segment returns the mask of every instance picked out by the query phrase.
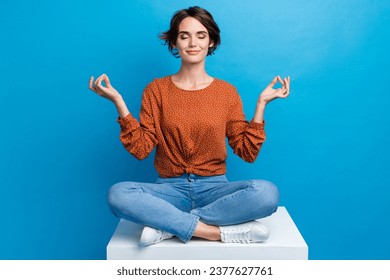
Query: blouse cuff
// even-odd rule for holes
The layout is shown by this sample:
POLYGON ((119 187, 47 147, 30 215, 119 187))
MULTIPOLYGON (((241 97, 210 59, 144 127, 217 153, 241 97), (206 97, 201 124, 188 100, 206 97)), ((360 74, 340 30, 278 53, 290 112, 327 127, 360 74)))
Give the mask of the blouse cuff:
POLYGON ((260 130, 264 130, 265 122, 264 120, 263 123, 260 123, 254 122, 252 119, 249 124, 249 127, 252 128, 260 130))
POLYGON ((117 118, 117 122, 120 124, 121 128, 130 127, 134 125, 139 122, 130 114, 128 114, 123 118, 119 117, 117 118))

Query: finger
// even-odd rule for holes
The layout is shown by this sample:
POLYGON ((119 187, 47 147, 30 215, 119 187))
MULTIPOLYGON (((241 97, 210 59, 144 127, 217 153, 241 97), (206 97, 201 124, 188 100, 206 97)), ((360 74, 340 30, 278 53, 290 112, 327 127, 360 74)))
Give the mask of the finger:
POLYGON ((106 74, 102 74, 99 78, 99 80, 98 84, 100 88, 107 87, 108 87, 109 82, 110 83, 107 75, 106 74), (105 82, 104 83, 104 84, 101 83, 105 82))
POLYGON ((286 79, 286 84, 287 94, 289 94, 290 90, 290 78, 289 75, 286 79))
POLYGON ((285 88, 280 88, 276 91, 276 95, 281 98, 286 98, 287 96, 287 89, 285 88))
POLYGON ((94 83, 95 87, 98 85, 98 82, 100 78, 100 75, 95 81, 94 83))
POLYGON ((290 93, 289 88, 289 87, 287 84, 288 88, 285 89, 287 90, 285 90, 283 98, 287 98, 288 97, 290 93))
POLYGON ((95 83, 96 87, 98 87, 100 90, 103 86, 102 85, 102 81, 104 77, 102 74, 96 81, 95 83))
POLYGON ((91 75, 89 82, 89 87, 92 91, 96 92, 96 91, 93 84, 94 77, 92 76, 91 75))
POLYGON ((95 84, 96 86, 99 82, 104 76, 104 75, 105 74, 101 75, 95 80, 95 84))
POLYGON ((104 76, 104 81, 107 87, 111 87, 110 81, 107 75, 105 73, 104 76))
POLYGON ((280 76, 277 76, 278 81, 281 83, 283 88, 285 88, 285 83, 281 78, 280 76))
POLYGON ((278 80, 278 76, 275 76, 274 78, 268 86, 269 87, 273 88, 277 82, 278 80))
POLYGON ((288 90, 288 83, 287 78, 285 78, 283 79, 286 90, 287 93, 288 90))

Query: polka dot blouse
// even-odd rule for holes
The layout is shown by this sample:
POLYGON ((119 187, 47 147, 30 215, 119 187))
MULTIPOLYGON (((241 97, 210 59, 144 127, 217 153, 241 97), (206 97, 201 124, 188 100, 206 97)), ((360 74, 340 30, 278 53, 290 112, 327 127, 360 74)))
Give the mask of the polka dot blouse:
POLYGON ((196 90, 185 90, 178 87, 173 83, 171 76, 155 79, 145 88, 143 95, 139 121, 130 114, 123 118, 117 118, 121 128, 120 139, 126 150, 138 159, 145 159, 156 146, 155 167, 161 177, 176 177, 185 173, 203 176, 225 175, 227 154, 226 147, 226 137, 235 154, 248 162, 253 162, 256 158, 265 139, 264 123, 249 122, 245 120, 241 100, 234 86, 220 79, 214 79, 212 83, 204 89, 196 90))

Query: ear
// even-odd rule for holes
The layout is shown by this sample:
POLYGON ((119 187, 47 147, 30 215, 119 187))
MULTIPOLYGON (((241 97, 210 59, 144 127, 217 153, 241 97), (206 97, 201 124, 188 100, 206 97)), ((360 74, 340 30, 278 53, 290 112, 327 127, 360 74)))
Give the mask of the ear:
POLYGON ((212 48, 214 45, 215 44, 211 41, 209 45, 209 48, 212 48))

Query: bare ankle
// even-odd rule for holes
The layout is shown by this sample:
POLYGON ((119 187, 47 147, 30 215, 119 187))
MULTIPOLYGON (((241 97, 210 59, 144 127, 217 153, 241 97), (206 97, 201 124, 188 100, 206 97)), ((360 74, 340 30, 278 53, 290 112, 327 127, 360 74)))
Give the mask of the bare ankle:
POLYGON ((194 232, 194 236, 213 241, 216 241, 221 240, 219 227, 205 224, 201 222, 198 222, 197 226, 194 232))

